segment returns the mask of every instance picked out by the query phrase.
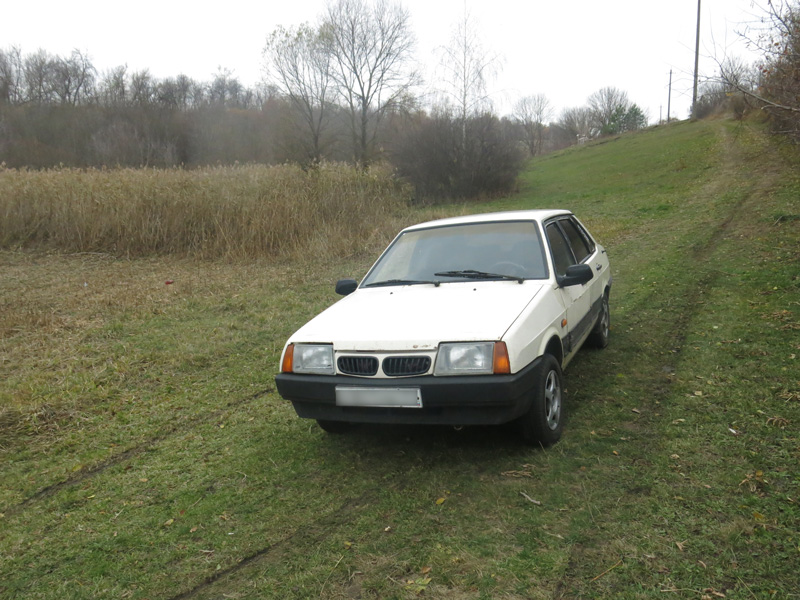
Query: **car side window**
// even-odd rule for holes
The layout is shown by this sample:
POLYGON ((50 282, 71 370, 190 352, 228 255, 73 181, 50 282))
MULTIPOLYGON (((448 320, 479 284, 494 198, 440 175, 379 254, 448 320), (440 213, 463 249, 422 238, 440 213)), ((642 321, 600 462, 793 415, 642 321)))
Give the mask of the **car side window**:
POLYGON ((567 268, 575 263, 570 247, 561 230, 556 223, 551 223, 546 226, 546 233, 552 254, 556 274, 562 278, 566 273, 567 268))
POLYGON ((589 246, 586 239, 582 233, 571 219, 562 219, 560 224, 568 239, 574 253, 576 261, 580 263, 584 262, 591 254, 593 250, 589 246))

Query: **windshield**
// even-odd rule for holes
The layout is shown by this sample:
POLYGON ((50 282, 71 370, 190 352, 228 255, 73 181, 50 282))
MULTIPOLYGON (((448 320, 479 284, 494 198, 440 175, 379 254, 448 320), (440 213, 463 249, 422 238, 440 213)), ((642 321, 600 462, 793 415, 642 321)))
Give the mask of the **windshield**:
POLYGON ((548 272, 537 225, 530 221, 509 221, 446 226, 405 232, 388 248, 364 280, 361 286, 393 285, 462 281, 480 279, 547 279, 548 272))

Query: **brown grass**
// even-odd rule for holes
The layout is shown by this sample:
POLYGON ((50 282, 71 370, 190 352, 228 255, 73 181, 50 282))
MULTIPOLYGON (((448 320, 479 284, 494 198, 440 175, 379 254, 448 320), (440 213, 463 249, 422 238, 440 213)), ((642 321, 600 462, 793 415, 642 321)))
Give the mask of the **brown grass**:
POLYGON ((397 226, 390 219, 407 204, 409 190, 396 182, 388 170, 379 167, 366 172, 343 165, 333 164, 307 171, 291 165, 270 167, 254 165, 193 170, 130 169, 96 170, 60 169, 35 171, 0 168, 0 248, 45 248, 68 252, 104 252, 119 256, 175 255, 207 258, 289 257, 311 252, 341 256, 361 252, 397 226))

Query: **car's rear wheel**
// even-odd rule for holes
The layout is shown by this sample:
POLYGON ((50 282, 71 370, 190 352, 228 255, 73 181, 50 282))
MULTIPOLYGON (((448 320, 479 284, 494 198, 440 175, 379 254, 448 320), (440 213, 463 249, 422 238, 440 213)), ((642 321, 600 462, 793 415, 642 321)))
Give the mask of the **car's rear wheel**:
POLYGON ((337 434, 342 434, 352 430, 352 423, 344 421, 317 420, 319 427, 328 433, 337 434))
POLYGON ((545 354, 536 369, 534 390, 529 411, 520 418, 523 438, 526 443, 543 446, 552 445, 560 439, 563 426, 563 403, 564 395, 562 370, 556 358, 549 354, 545 354))
POLYGON ((596 348, 604 348, 608 346, 610 333, 610 321, 609 298, 608 292, 606 292, 603 297, 601 304, 601 309, 596 323, 588 339, 589 343, 596 348))

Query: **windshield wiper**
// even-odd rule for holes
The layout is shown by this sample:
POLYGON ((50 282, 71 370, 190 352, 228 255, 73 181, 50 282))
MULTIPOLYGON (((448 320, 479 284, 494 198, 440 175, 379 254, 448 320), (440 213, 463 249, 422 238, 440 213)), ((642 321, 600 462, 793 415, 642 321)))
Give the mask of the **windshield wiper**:
POLYGON ((469 279, 475 279, 488 280, 493 279, 512 280, 522 284, 525 278, 506 274, 491 273, 469 269, 465 270, 446 271, 434 273, 434 276, 440 277, 463 277, 469 279))
POLYGON ((363 286, 364 287, 376 287, 400 285, 408 285, 431 284, 437 287, 442 283, 438 281, 424 280, 393 279, 370 283, 363 286))

